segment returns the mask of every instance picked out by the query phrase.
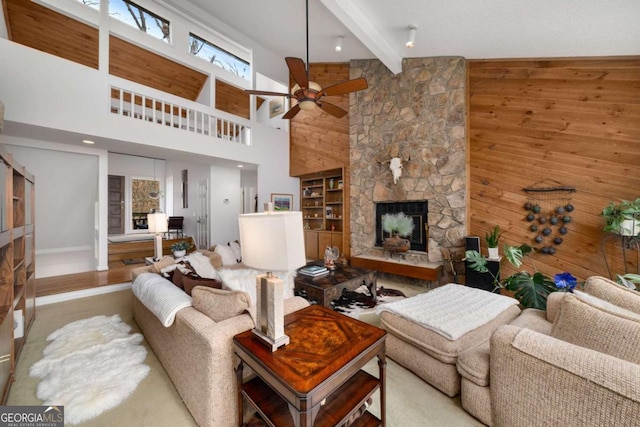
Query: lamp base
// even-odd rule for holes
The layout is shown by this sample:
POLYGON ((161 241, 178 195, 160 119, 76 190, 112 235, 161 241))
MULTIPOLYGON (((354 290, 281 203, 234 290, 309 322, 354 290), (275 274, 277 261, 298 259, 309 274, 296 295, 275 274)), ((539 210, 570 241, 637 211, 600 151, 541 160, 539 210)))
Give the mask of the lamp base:
POLYGON ((284 334, 284 310, 283 306, 284 294, 284 284, 282 280, 269 273, 265 275, 260 275, 256 277, 256 326, 253 331, 256 336, 274 352, 280 347, 289 343, 289 337, 284 334))
POLYGON ((290 343, 290 339, 286 334, 275 339, 274 339, 264 334, 257 329, 253 329, 252 331, 255 336, 265 345, 270 348, 273 353, 279 348, 290 343))
POLYGON ((159 261, 162 257, 162 234, 158 233, 154 236, 154 261, 159 261))

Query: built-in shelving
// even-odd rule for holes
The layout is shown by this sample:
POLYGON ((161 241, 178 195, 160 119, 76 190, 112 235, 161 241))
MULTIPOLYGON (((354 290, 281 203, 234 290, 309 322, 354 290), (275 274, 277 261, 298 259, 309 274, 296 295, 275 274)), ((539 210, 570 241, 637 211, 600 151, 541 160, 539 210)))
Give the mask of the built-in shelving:
POLYGON ((347 192, 344 169, 334 169, 300 177, 301 195, 301 207, 305 232, 306 255, 308 259, 319 259, 323 257, 325 247, 330 246, 338 247, 341 253, 345 254, 344 248, 348 248, 348 241, 345 245, 344 239, 348 231, 348 222, 346 217, 348 210, 345 206, 347 202, 347 192))
POLYGON ((16 163, 4 147, 0 146, 0 188, 2 192, 0 204, 0 391, 3 405, 6 401, 16 362, 22 349, 27 333, 35 318, 35 239, 34 212, 35 198, 35 179, 24 167, 16 163))

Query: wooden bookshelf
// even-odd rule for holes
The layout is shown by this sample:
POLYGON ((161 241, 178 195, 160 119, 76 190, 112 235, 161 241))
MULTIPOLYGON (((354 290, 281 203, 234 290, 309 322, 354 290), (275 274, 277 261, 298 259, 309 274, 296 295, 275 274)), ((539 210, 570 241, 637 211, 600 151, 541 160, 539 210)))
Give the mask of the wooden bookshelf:
POLYGON ((340 251, 341 255, 348 257, 349 251, 349 210, 348 189, 345 168, 340 168, 307 175, 300 177, 300 196, 304 227, 306 254, 307 259, 321 259, 324 255, 324 251, 327 246, 336 246, 340 251))
POLYGON ((35 179, 25 168, 14 161, 12 156, 4 147, 0 146, 0 189, 4 194, 0 195, 0 391, 3 405, 6 401, 16 363, 21 351, 28 332, 35 318, 35 228, 34 224, 35 212, 35 179))

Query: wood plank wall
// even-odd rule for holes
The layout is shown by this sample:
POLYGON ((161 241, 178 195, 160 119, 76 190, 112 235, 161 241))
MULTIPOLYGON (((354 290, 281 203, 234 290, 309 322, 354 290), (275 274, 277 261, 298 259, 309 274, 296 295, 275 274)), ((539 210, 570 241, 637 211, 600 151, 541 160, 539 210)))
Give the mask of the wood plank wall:
MULTIPOLYGON (((291 120, 290 133, 290 176, 299 176, 326 170, 344 167, 349 165, 349 115, 339 119, 332 116, 317 108, 312 111, 301 111, 291 120)), ((316 63, 309 66, 310 79, 324 88, 334 84, 349 80, 350 65, 346 63, 316 63)), ((338 96, 328 96, 323 99, 349 111, 349 94, 338 96)))
MULTIPOLYGON (((215 80, 215 107, 216 109, 248 119, 250 118, 250 96, 244 93, 243 89, 237 88, 237 87, 220 80, 215 80)), ((257 103, 258 103, 261 98, 257 96, 257 103)))
MULTIPOLYGON (((534 258, 539 270, 551 276, 557 272, 568 271, 582 280, 592 275, 609 275, 601 249, 601 242, 608 234, 601 231, 605 221, 600 215, 602 208, 612 200, 640 198, 640 57, 540 60, 468 61, 469 91, 469 234, 482 237, 496 224, 506 231, 502 242, 512 244, 533 243, 534 233, 529 230, 524 204, 529 199, 522 189, 544 180, 553 180, 576 188, 577 192, 570 197, 575 208, 565 236, 555 255, 536 254, 534 258)), ((620 249, 610 240, 605 249, 614 274, 624 270, 620 249)), ((631 251, 626 267, 635 271, 637 252, 631 251)), ((513 271, 503 267, 504 275, 513 271)))
POLYGON ((15 42, 93 68, 98 70, 98 30, 77 20, 68 17, 29 0, 3 0, 9 39, 15 42))

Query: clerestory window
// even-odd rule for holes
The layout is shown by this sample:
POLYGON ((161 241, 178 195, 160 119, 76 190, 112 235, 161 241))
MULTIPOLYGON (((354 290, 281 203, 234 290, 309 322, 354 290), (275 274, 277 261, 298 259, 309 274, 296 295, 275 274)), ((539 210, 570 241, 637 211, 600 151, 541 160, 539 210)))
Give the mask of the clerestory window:
POLYGON ((210 63, 233 73, 246 80, 250 80, 250 66, 248 62, 219 47, 203 38, 189 32, 189 53, 210 63))
MULTIPOLYGON (((170 25, 169 21, 150 11, 128 0, 109 0, 109 15, 114 18, 158 39, 170 43, 170 25)), ((98 10, 100 9, 100 0, 77 0, 85 5, 98 10)))

